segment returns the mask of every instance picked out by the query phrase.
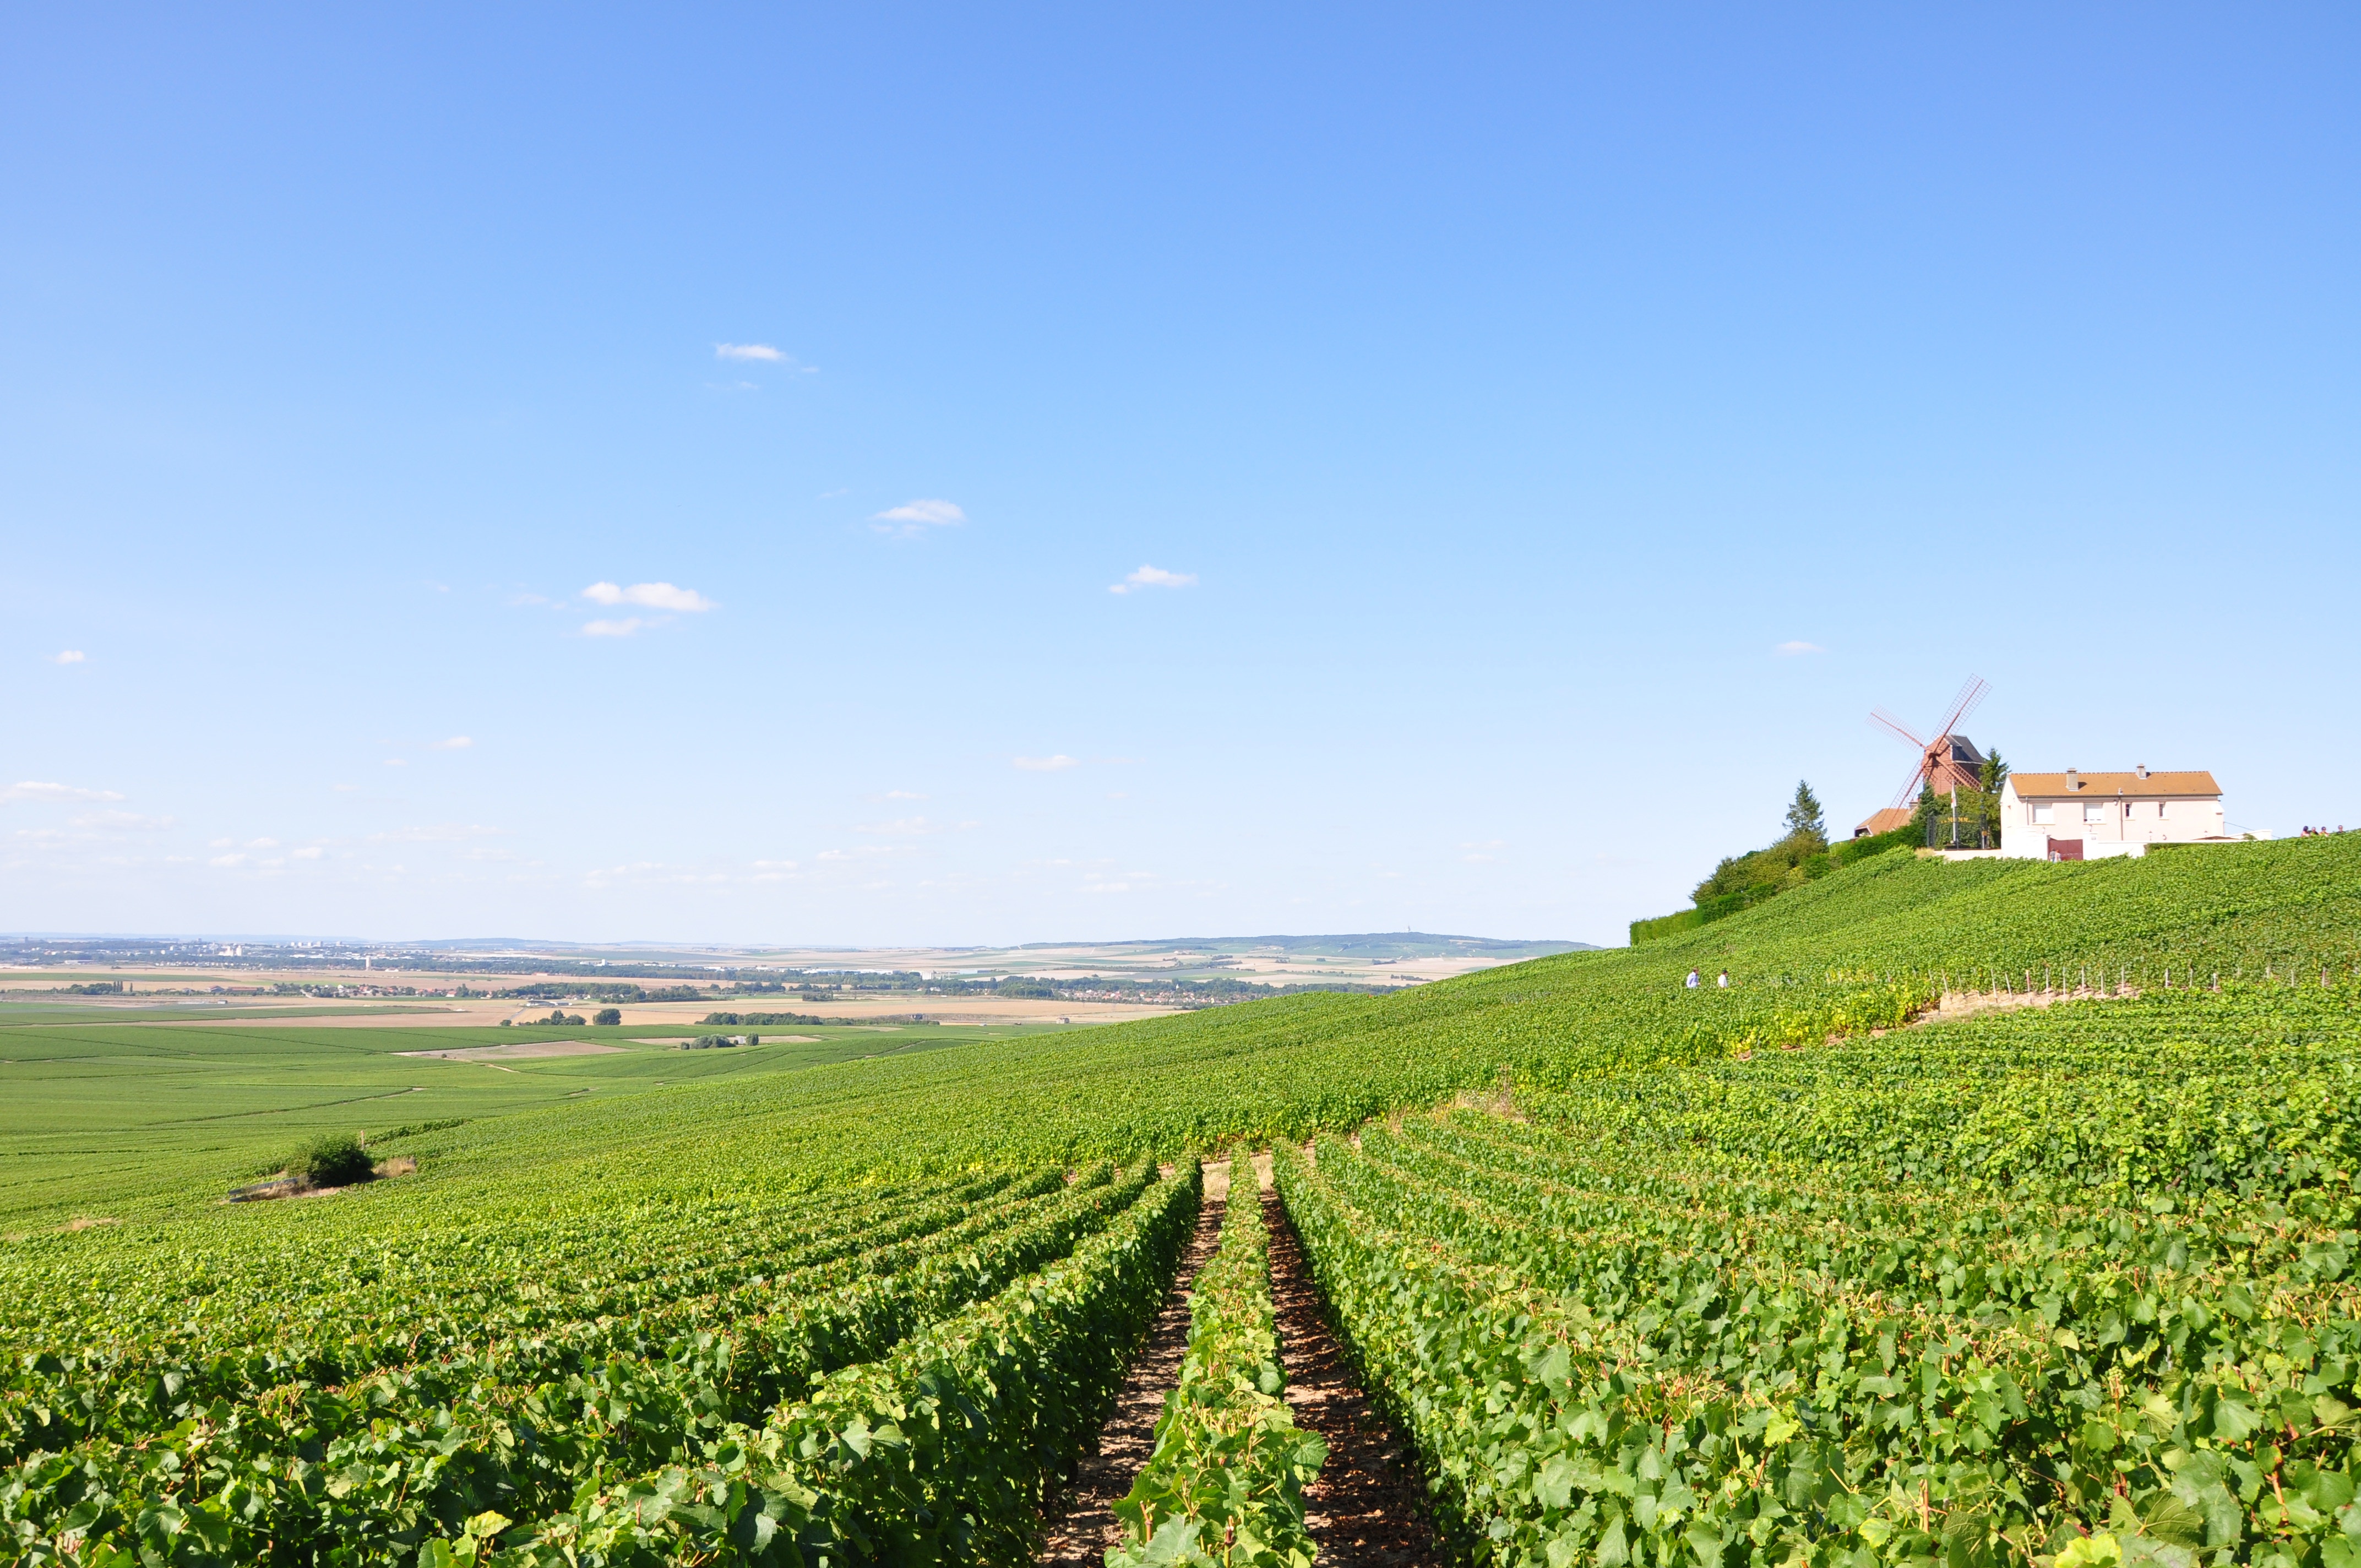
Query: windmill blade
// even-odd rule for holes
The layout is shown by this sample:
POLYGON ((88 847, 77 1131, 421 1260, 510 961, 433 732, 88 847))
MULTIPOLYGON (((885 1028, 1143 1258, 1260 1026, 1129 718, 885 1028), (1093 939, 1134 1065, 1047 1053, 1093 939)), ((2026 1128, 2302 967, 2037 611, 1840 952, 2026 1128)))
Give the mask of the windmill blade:
POLYGON ((1950 714, 1938 732, 1938 737, 1955 734, 1957 728, 1988 694, 1991 686, 1982 677, 1971 674, 1955 696, 1950 714))
POLYGON ((1926 775, 1926 770, 1923 766, 1910 774, 1889 804, 1888 809, 1899 809, 1914 805, 1926 775))
POLYGON ((1879 707, 1872 710, 1869 716, 1869 721, 1886 729, 1910 745, 1912 749, 1924 754, 1928 743, 1921 739, 1885 709, 1879 707))

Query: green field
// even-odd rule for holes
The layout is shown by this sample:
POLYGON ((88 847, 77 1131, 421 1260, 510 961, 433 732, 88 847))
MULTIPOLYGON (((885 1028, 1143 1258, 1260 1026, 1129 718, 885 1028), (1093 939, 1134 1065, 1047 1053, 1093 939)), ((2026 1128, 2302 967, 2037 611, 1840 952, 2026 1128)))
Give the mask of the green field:
MULTIPOLYGON (((1513 1563, 2089 1568, 2117 1562, 2361 1568, 2351 1449, 2360 1429, 2361 840, 2323 838, 2071 865, 1876 858, 1647 948, 1550 957, 1383 997, 1309 995, 1097 1029, 988 1040, 938 1027, 741 1052, 642 1051, 492 1068, 392 1056, 443 1044, 432 1030, 10 1026, 2 1030, 12 1240, 1 1253, 0 1527, 27 1561, 548 1564, 1030 1561, 1043 1488, 1093 1431, 1169 1280, 1197 1200, 1192 1157, 1237 1142, 1277 1145, 1281 1191, 1344 1338, 1416 1450, 1455 1557, 1513 1563), (303 1129, 357 1126, 419 1172, 321 1199, 225 1208, 218 1200, 303 1129), (1910 1026, 1940 994, 2018 1003, 2051 1003, 1910 1026)), ((1194 1498, 1211 1541, 1250 1520, 1291 1531, 1286 1496, 1224 1485, 1225 1436, 1159 1459, 1158 1496, 1194 1498)), ((1224 1344, 1255 1332, 1254 1291, 1230 1280, 1224 1344)))
POLYGON ((358 1130, 384 1138, 404 1127, 474 1121, 526 1110, 779 1073, 826 1063, 911 1053, 1034 1030, 858 1026, 779 1030, 759 1046, 687 1052, 644 1041, 675 1035, 675 1030, 587 1026, 576 1028, 305 1027, 281 1023, 139 1024, 111 1016, 104 1023, 31 1024, 0 1018, 0 1230, 83 1215, 114 1218, 183 1211, 272 1169, 292 1145, 314 1132, 358 1130), (618 1047, 618 1053, 489 1063, 425 1058, 401 1053, 501 1047, 539 1040, 588 1040, 618 1047), (818 1036, 818 1044, 780 1039, 780 1035, 818 1036))

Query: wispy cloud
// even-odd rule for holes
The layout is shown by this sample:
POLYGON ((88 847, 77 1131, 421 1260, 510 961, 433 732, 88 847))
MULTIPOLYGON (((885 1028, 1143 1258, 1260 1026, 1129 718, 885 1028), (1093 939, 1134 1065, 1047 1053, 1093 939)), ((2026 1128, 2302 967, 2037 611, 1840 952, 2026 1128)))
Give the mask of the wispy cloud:
POLYGON ((582 635, 592 637, 628 637, 653 623, 634 617, 621 620, 598 620, 586 623, 582 629, 582 635))
POLYGON ((943 830, 943 826, 921 815, 884 822, 855 825, 855 831, 888 837, 912 837, 928 835, 943 830))
POLYGON ((82 650, 62 650, 56 654, 46 656, 49 662, 60 665, 77 664, 86 663, 86 655, 82 650))
POLYGON ((469 736, 458 735, 430 743, 429 749, 434 750, 454 751, 471 748, 474 743, 469 736))
POLYGON ((1788 657, 1826 652, 1825 647, 1801 640, 1785 641, 1774 646, 1773 651, 1776 655, 1788 657))
POLYGON ((22 801, 34 802, 112 802, 126 798, 120 792, 90 789, 56 783, 24 781, 0 790, 0 805, 22 801))
POLYGON ((320 846, 309 846, 294 850, 291 858, 297 860, 317 860, 323 856, 324 850, 320 846))
POLYGON ((1078 759, 1060 753, 1040 758, 1018 756, 1013 759, 1013 765, 1021 770, 1042 772, 1062 771, 1081 765, 1078 759))
POLYGON ((715 345, 716 357, 723 360, 778 363, 786 360, 787 356, 779 349, 770 345, 719 343, 715 345))
POLYGON ((176 826, 176 819, 170 817, 157 817, 123 810, 104 810, 80 815, 70 819, 70 826, 86 830, 119 832, 145 832, 168 830, 176 826))
POLYGON ((415 826, 401 829, 372 834, 368 841, 379 843, 394 842, 425 843, 463 841, 501 836, 505 830, 497 828, 472 824, 446 823, 415 826))
POLYGON ((598 581, 582 590, 582 598, 604 606, 631 605, 674 612, 703 612, 716 608, 715 603, 696 591, 665 582, 649 582, 622 587, 611 582, 598 581))
POLYGON ((906 537, 917 535, 933 527, 962 525, 968 519, 962 509, 951 501, 937 499, 920 499, 873 514, 872 523, 876 532, 906 537))
POLYGON ((1182 588, 1195 586, 1199 580, 1196 575, 1171 572, 1152 565, 1143 565, 1119 583, 1111 586, 1108 591, 1119 596, 1148 587, 1182 588))

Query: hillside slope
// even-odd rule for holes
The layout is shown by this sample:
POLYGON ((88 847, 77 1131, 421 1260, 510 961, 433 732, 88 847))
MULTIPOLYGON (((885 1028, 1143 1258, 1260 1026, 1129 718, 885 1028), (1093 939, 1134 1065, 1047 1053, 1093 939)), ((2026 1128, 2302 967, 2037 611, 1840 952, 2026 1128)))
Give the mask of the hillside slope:
MULTIPOLYGON (((423 1176, 364 1198, 399 1212, 445 1182, 511 1184, 524 1167, 564 1166, 569 1185, 645 1179, 646 1160, 678 1162, 687 1182, 748 1157, 789 1163, 814 1182, 852 1173, 969 1164, 1177 1155, 1238 1137, 1301 1136, 1501 1083, 1554 1086, 1609 1070, 1719 1058, 1788 1035, 1878 1025, 1919 1004, 1931 984, 2123 973, 2137 984, 2195 971, 2229 981, 2330 969, 2348 980, 2361 958, 2361 837, 2215 848, 2077 865, 1990 861, 1954 864, 1888 855, 1839 872, 1706 928, 1640 948, 1563 954, 1382 997, 1306 995, 1127 1025, 830 1067, 707 1088, 685 1085, 615 1104, 583 1103, 481 1121, 385 1146, 422 1158, 423 1176), (1708 983, 1691 992, 1680 981, 1694 964, 1708 983), (1726 966, 1734 983, 1724 992, 1710 981, 1726 966)), ((238 1228, 287 1223, 212 1213, 210 1193, 188 1191, 179 1177, 160 1203, 238 1228)))
POLYGON ((335 1560, 358 1564, 865 1561, 934 1558, 944 1519, 990 1518, 994 1544, 961 1560, 1027 1563, 1038 1487, 1075 1453, 1169 1283, 1197 1193, 1188 1154, 1226 1140, 1323 1138, 1316 1166, 1279 1150, 1285 1201, 1356 1356, 1418 1445, 1447 1534, 1472 1561, 1729 1563, 1763 1562, 2048 1568, 2088 1530, 2108 1538, 2072 1562, 2353 1568, 2350 1464, 2361 1343, 2354 1173, 2361 1165, 2361 840, 2321 839, 2071 866, 1874 860, 1661 946, 1554 957, 1384 998, 1324 995, 519 1113, 387 1141, 422 1172, 326 1199, 227 1208, 203 1189, 165 1194, 99 1229, 37 1232, 0 1250, 0 1531, 57 1557, 99 1539, 166 1563, 335 1560), (1887 1034, 1941 990, 2028 980, 2110 993, 1887 1034), (1691 964, 1734 984, 1685 989, 1691 964))

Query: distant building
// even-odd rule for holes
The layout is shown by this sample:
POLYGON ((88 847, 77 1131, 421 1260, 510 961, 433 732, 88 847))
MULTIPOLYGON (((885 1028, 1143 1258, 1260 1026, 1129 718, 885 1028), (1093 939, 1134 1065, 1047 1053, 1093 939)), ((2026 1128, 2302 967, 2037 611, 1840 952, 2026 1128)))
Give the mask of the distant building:
POLYGON ((2082 773, 2072 768, 2059 773, 2013 773, 2001 791, 2002 855, 2005 858, 2078 860, 2143 854, 2149 843, 2227 841, 2221 789, 2209 771, 2153 772, 2143 765, 2130 772, 2082 773))
POLYGON ((1876 811, 1856 827, 1853 835, 1855 839, 1886 833, 1908 826, 1915 813, 1909 807, 1887 807, 1876 811))

